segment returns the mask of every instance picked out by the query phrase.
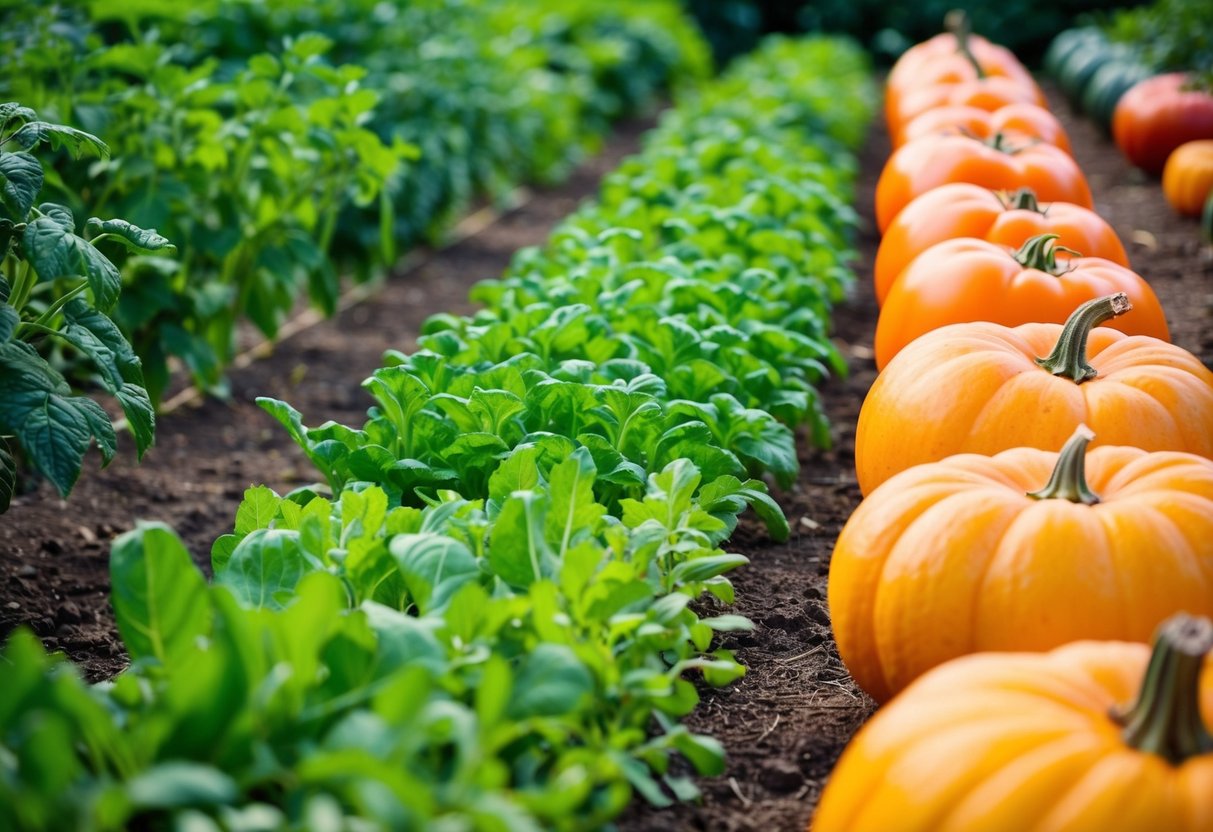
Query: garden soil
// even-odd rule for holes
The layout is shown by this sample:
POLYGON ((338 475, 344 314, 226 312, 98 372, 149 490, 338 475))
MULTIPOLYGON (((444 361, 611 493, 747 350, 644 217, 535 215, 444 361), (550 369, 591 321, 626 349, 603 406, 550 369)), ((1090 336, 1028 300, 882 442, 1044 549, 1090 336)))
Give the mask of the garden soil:
MULTIPOLYGON (((108 550, 111 539, 140 520, 163 520, 177 529, 201 566, 208 568, 210 543, 229 529, 245 487, 263 482, 282 492, 316 477, 282 429, 251 401, 260 394, 285 399, 302 411, 306 423, 362 423, 370 398, 358 387, 388 348, 410 349, 423 318, 434 312, 468 312, 467 291, 475 281, 501 275, 515 249, 543 242, 553 225, 594 192, 600 178, 639 146, 639 136, 653 122, 640 120, 621 125, 602 153, 582 166, 568 184, 542 191, 471 238, 426 258, 420 266, 388 282, 375 297, 276 346, 270 356, 232 374, 232 398, 180 409, 160 421, 156 446, 138 467, 124 455, 104 471, 91 462, 69 501, 60 501, 46 486, 17 500, 0 522, 0 640, 17 625, 30 625, 50 648, 64 650, 91 679, 109 678, 126 666, 108 602, 108 550)), ((854 684, 837 656, 824 597, 832 543, 860 498, 853 467, 854 427, 863 397, 875 376, 871 348, 877 311, 869 283, 877 241, 871 209, 876 180, 890 148, 878 125, 862 154, 857 206, 866 223, 857 241, 855 294, 835 313, 835 340, 851 365, 848 378, 830 382, 822 392, 835 440, 830 451, 813 451, 802 441, 802 475, 793 490, 778 495, 794 531, 788 543, 772 544, 757 524, 744 522, 728 546, 753 560, 733 575, 738 600, 732 609, 756 622, 753 632, 731 635, 725 643, 750 670, 727 690, 703 690, 703 702, 687 721, 690 729, 719 737, 729 752, 725 774, 699 780, 703 801, 660 808, 637 803, 618 823, 623 832, 794 830, 804 828, 841 749, 875 706, 854 684)), ((1064 121, 1095 196, 1096 208, 1126 241, 1134 267, 1152 284, 1167 313, 1174 341, 1213 366, 1213 255, 1200 242, 1196 220, 1177 220, 1164 203, 1159 184, 1132 169, 1091 123, 1072 117, 1054 96, 1054 112, 1064 121)))

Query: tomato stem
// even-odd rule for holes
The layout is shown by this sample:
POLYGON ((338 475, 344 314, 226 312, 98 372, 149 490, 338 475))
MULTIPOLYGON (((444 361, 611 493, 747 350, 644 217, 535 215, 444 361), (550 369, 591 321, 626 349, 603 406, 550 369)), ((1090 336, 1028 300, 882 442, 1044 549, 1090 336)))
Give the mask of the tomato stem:
POLYGON ((1124 727, 1122 735, 1127 744, 1137 750, 1162 756, 1173 765, 1178 765, 1191 758, 1213 752, 1213 737, 1202 721, 1200 703, 1200 677, 1205 658, 1213 649, 1213 621, 1180 613, 1163 623, 1156 635, 1151 655, 1136 702, 1122 713, 1113 715, 1124 727))
POLYGON ((947 31, 954 35, 957 41, 957 51, 970 62, 978 80, 986 78, 986 73, 971 49, 970 38, 972 32, 971 25, 967 12, 963 9, 953 9, 945 15, 945 27, 947 31))
POLYGON ((1036 364, 1054 375, 1066 376, 1078 384, 1098 375, 1098 371, 1087 362, 1087 342, 1091 329, 1103 322, 1131 310, 1132 306, 1126 293, 1121 292, 1086 302, 1075 310, 1067 320, 1052 352, 1046 358, 1034 358, 1036 364))
POLYGON ((1038 499, 1064 499, 1071 502, 1092 505, 1100 501, 1099 496, 1092 491, 1087 483, 1085 475, 1085 457, 1088 444, 1095 436, 1094 432, 1084 424, 1080 424, 1061 450, 1050 478, 1046 485, 1037 491, 1027 492, 1028 496, 1038 499))
POLYGON ((1060 235, 1051 233, 1034 236, 1025 241, 1013 256, 1023 267, 1040 270, 1055 276, 1059 276, 1068 272, 1071 268, 1059 266, 1056 259, 1056 252, 1061 251, 1076 256, 1082 256, 1079 252, 1064 246, 1056 245, 1055 242, 1060 235))
POLYGON ((1040 207, 1035 193, 1031 188, 1023 187, 1013 193, 1008 195, 1005 200, 1005 205, 1008 210, 1029 210, 1036 213, 1045 213, 1040 207))

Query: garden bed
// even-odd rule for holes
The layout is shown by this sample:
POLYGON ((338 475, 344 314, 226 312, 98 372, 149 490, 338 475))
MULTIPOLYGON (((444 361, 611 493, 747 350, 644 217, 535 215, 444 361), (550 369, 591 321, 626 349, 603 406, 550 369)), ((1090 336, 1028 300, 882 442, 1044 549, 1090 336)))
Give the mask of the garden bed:
MULTIPOLYGON (((599 177, 635 148, 647 121, 623 124, 602 153, 561 188, 538 192, 533 200, 451 249, 436 253, 370 300, 277 346, 270 357, 232 374, 232 402, 209 401, 163 419, 155 448, 138 468, 121 457, 106 471, 88 471, 69 502, 58 501, 47 487, 19 499, 0 525, 0 639, 18 624, 29 623, 49 647, 62 649, 94 679, 109 677, 125 666, 108 603, 108 541, 138 519, 160 519, 173 525, 196 556, 204 556, 214 538, 228 530, 245 486, 263 482, 282 492, 314 478, 314 472, 283 430, 251 401, 256 394, 288 399, 313 425, 330 418, 345 423, 360 422, 369 401, 357 384, 379 365, 384 348, 409 348, 421 322, 429 313, 467 311, 466 292, 475 280, 500 275, 516 248, 542 242, 579 199, 594 194, 599 177)), ((870 268, 878 240, 871 225, 872 191, 889 147, 878 127, 862 155, 858 207, 869 223, 859 240, 858 283, 854 298, 835 313, 836 337, 851 365, 851 376, 823 390, 836 444, 830 452, 803 452, 799 486, 779 496, 794 531, 788 544, 771 544, 756 524, 744 525, 728 545, 754 561, 734 575, 739 612, 756 621, 755 631, 728 637, 749 672, 743 680, 721 691, 704 691, 704 702, 687 720, 689 728, 718 736, 729 751, 729 769, 722 777, 701 781, 704 803, 657 810, 637 804, 620 824, 624 830, 691 829, 791 829, 803 826, 842 747, 873 705, 850 681, 833 645, 825 602, 826 577, 833 540, 860 498, 852 464, 854 426, 862 398, 875 375, 870 354, 877 310, 870 289, 870 268)), ((1163 201, 1158 182, 1137 175, 1089 123, 1070 119, 1055 99, 1054 110, 1065 122, 1101 213, 1125 240, 1135 268, 1150 281, 1167 311, 1174 342, 1213 364, 1213 269, 1198 240, 1196 222, 1175 219, 1163 201)))

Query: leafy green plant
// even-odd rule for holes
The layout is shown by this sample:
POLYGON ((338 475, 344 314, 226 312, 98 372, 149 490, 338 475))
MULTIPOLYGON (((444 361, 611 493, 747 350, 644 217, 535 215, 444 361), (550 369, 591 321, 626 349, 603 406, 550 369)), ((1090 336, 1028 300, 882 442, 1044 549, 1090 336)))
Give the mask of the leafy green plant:
POLYGON ((73 212, 63 205, 37 202, 46 177, 40 160, 29 151, 45 144, 66 149, 76 158, 86 151, 105 157, 109 150, 99 139, 75 128, 41 121, 32 109, 11 101, 0 105, 0 511, 7 510, 17 485, 18 468, 11 444, 66 497, 79 476, 84 455, 95 439, 106 464, 115 456, 117 441, 109 415, 90 396, 76 392, 43 353, 50 347, 61 346, 83 358, 93 368, 95 384, 116 398, 123 410, 140 458, 154 440, 154 413, 144 382, 140 361, 109 315, 115 308, 122 288, 119 271, 104 251, 171 254, 175 247, 153 229, 142 229, 122 219, 89 219, 80 235, 73 212))

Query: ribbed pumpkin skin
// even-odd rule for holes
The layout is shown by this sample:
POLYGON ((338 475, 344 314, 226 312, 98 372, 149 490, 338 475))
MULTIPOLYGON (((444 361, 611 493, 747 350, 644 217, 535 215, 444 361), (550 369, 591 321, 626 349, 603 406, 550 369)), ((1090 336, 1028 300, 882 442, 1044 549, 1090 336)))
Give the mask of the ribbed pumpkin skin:
POLYGON ((941 133, 967 133, 984 140, 1000 132, 1014 131, 1058 147, 1070 154, 1071 148, 1068 136, 1060 122, 1047 110, 1035 104, 1015 103, 991 111, 969 106, 945 106, 929 110, 910 120, 891 140, 894 149, 920 136, 941 133))
POLYGON ((1200 216, 1206 201, 1213 192, 1213 139, 1188 142, 1175 149, 1167 159, 1164 169, 1162 183, 1164 194, 1168 202, 1177 213, 1187 216, 1200 216))
POLYGON ((875 380, 862 406, 856 432, 856 470, 861 491, 867 495, 888 478, 910 467, 960 453, 994 454, 1016 446, 1059 451, 1079 423, 1086 423, 1096 434, 1095 445, 1128 445, 1150 450, 1178 450, 1213 458, 1213 374, 1195 356, 1178 347, 1147 336, 1128 336, 1102 325, 1092 329, 1088 343, 1088 360, 1100 375, 1081 384, 1039 368, 1032 359, 1050 354, 1063 326, 1038 322, 1010 328, 996 324, 979 322, 945 326, 921 337, 902 350, 875 380))
MULTIPOLYGON (((1175 768, 1159 757, 1126 747, 1108 711, 1134 701, 1150 654, 1146 644, 1085 641, 1068 645, 1048 653, 984 654, 957 659, 925 675, 879 713, 853 739, 830 777, 812 825, 813 832, 1108 832, 1209 832, 1213 827, 1213 755, 1200 755, 1175 768)), ((1213 726, 1213 662, 1206 662, 1201 682, 1201 707, 1205 723, 1213 726)))
POLYGON ((1138 274, 1118 264, 1096 257, 1078 257, 1060 261, 1069 267, 1059 275, 1023 266, 1014 258, 1014 249, 978 239, 957 237, 937 244, 918 255, 890 286, 879 315, 874 342, 876 367, 882 370, 896 354, 921 335, 945 325, 970 321, 990 321, 1009 326, 1032 322, 1064 322, 1081 303, 1117 292, 1126 292, 1133 306, 1132 313, 1108 321, 1105 325, 1129 334, 1148 335, 1169 342, 1169 331, 1161 305, 1151 287, 1138 274))
POLYGON ((932 109, 945 106, 969 106, 988 111, 994 111, 1014 103, 1029 104, 1045 107, 1048 102, 1035 84, 1028 86, 1004 76, 990 76, 983 78, 911 87, 897 96, 890 90, 886 90, 886 122, 891 136, 897 136, 914 119, 932 109))
POLYGON ((1041 202, 1064 201, 1092 209, 1092 197, 1085 177, 1071 156, 1055 146, 1036 143, 1026 137, 1015 136, 1010 139, 1019 150, 1008 152, 994 148, 976 139, 961 135, 930 135, 908 142, 895 151, 887 161, 877 182, 875 204, 878 229, 883 233, 898 213, 915 198, 934 188, 953 182, 964 182, 995 190, 1014 191, 1022 187, 1030 187, 1041 202))
POLYGON ((882 305, 894 280, 919 255, 935 244, 952 239, 970 237, 1017 248, 1030 237, 1047 233, 1059 234, 1057 244, 1070 247, 1085 256, 1105 258, 1125 267, 1129 266, 1127 254, 1115 231, 1096 212, 1070 203, 1056 202, 1041 207, 1045 213, 1024 209, 1010 209, 992 190, 966 183, 951 183, 931 190, 917 197, 898 213, 883 235, 874 263, 874 284, 877 301, 882 305))
POLYGON ((1059 454, 1030 448, 1016 448, 991 456, 963 454, 903 471, 872 492, 853 514, 838 538, 829 569, 829 605, 839 652, 856 682, 880 702, 888 699, 932 667, 959 656, 988 650, 1045 650, 1080 638, 1148 640, 1159 623, 1178 611, 1213 616, 1213 460, 1191 454, 1106 446, 1090 450, 1086 457, 1087 481, 1102 501, 1092 506, 1061 499, 1036 500, 1025 495, 1046 485, 1059 454))

